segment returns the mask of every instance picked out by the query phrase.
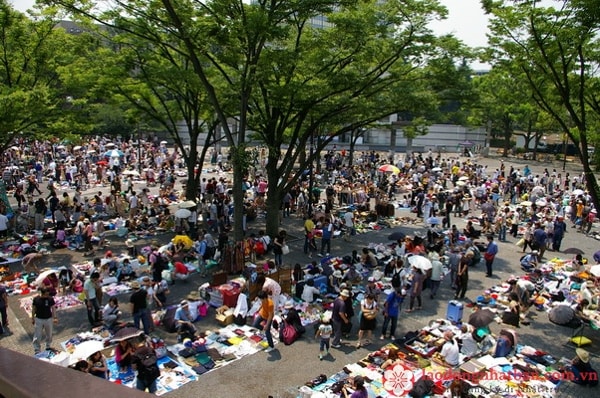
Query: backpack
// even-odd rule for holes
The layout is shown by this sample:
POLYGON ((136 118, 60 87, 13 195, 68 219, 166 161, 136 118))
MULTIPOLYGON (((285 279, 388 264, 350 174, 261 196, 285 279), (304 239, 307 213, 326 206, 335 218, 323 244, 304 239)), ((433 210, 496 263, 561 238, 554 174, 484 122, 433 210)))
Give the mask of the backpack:
POLYGON ((168 268, 168 262, 166 258, 160 253, 156 251, 151 254, 154 254, 155 258, 154 266, 157 271, 160 270, 160 271, 164 270, 168 268))
POLYGON ((152 381, 156 379, 160 376, 160 371, 157 362, 157 356, 154 350, 150 350, 143 355, 139 357, 139 362, 138 371, 139 377, 140 377, 147 381, 152 381))
POLYGON ((476 265, 480 263, 481 259, 481 253, 479 249, 474 246, 473 247, 473 251, 474 255, 473 257, 473 261, 472 265, 476 265))
POLYGON ((397 288, 401 286, 401 279, 400 272, 394 272, 391 280, 392 287, 397 288))

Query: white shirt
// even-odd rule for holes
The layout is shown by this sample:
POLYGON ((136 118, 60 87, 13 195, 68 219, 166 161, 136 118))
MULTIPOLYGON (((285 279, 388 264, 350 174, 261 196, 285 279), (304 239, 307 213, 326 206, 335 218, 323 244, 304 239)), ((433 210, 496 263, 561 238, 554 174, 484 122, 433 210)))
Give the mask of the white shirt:
POLYGON ((455 340, 452 339, 446 342, 443 346, 440 354, 444 357, 446 362, 450 365, 454 366, 458 365, 459 359, 459 347, 455 340))
POLYGON ((320 293, 320 290, 314 286, 311 286, 305 285, 301 296, 302 300, 303 300, 308 303, 312 303, 314 300, 314 295, 320 293))
POLYGON ((344 213, 344 217, 345 225, 350 228, 352 228, 354 225, 353 221, 354 217, 353 212, 349 211, 344 213))
POLYGON ((4 214, 0 214, 0 231, 4 231, 8 229, 8 219, 4 214))

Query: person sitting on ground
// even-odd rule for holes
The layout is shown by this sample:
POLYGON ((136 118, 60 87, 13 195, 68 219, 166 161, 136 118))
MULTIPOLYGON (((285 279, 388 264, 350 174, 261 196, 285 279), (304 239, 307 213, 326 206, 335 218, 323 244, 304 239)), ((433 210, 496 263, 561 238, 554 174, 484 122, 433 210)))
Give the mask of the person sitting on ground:
POLYGON ((124 259, 120 266, 118 267, 117 274, 117 278, 119 282, 135 279, 136 275, 130 263, 130 259, 124 259))
POLYGON ((345 273, 342 279, 344 281, 353 284, 359 284, 362 279, 361 274, 359 273, 354 265, 353 265, 349 267, 349 268, 345 273))
POLYGON ((571 365, 565 366, 564 371, 572 373, 572 377, 567 378, 577 384, 595 386, 598 384, 598 380, 597 373, 593 374, 596 371, 591 367, 589 353, 585 350, 581 348, 576 348, 576 356, 572 359, 571 365))
POLYGON ((112 330, 116 325, 118 321, 122 314, 123 313, 119 310, 117 297, 113 296, 109 300, 103 309, 102 316, 102 320, 104 324, 108 329, 112 330))
POLYGON ((447 364, 453 367, 458 365, 459 361, 459 346, 455 338, 454 334, 450 331, 446 331, 443 336, 445 341, 440 353, 443 358, 447 364))
POLYGON ((176 280, 180 280, 184 281, 188 279, 189 275, 189 271, 183 262, 179 261, 178 261, 174 263, 172 282, 174 284, 176 280))
POLYGON ((186 300, 182 300, 175 313, 174 319, 176 324, 176 328, 178 335, 178 340, 182 340, 185 334, 189 334, 194 337, 196 333, 196 327, 192 324, 193 318, 189 311, 189 302, 186 300))
POLYGON ((131 365, 132 356, 135 351, 135 347, 128 338, 127 340, 120 340, 115 348, 115 361, 119 368, 120 372, 127 372, 131 365))
POLYGON ((520 319, 520 304, 516 300, 511 300, 509 303, 508 309, 502 313, 502 323, 503 323, 517 327, 519 327, 520 319))
POLYGON ((106 363, 106 359, 100 350, 92 355, 88 358, 89 364, 88 372, 93 375, 102 378, 106 379, 107 377, 108 367, 106 363))
POLYGON ((68 267, 59 267, 59 277, 60 285, 62 289, 62 295, 66 295, 67 291, 73 292, 75 287, 76 279, 72 270, 68 267))
POLYGON ((372 251, 371 251, 366 247, 362 249, 361 260, 361 264, 366 267, 369 268, 373 268, 377 266, 378 264, 377 258, 375 256, 372 251))
POLYGON ((306 282, 302 292, 301 299, 308 303, 313 303, 316 298, 320 297, 320 291, 314 284, 314 280, 313 278, 309 278, 306 282))
POLYGON ((342 391, 344 395, 344 398, 367 398, 369 395, 367 390, 365 386, 365 379, 361 376, 356 376, 350 379, 351 382, 350 385, 345 385, 342 391), (349 388, 355 390, 349 396, 348 389, 349 388))
POLYGON ((381 365, 381 369, 385 369, 393 365, 398 362, 402 362, 399 356, 399 352, 400 352, 397 348, 393 347, 389 348, 387 358, 381 365))

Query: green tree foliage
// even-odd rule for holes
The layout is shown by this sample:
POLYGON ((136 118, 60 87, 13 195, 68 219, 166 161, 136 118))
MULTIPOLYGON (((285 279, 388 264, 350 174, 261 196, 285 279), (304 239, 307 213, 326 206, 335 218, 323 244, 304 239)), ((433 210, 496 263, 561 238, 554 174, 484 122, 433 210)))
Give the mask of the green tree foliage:
POLYGON ((597 139, 593 127, 597 127, 600 114, 600 95, 597 69, 600 59, 598 31, 600 24, 597 2, 588 0, 571 1, 563 0, 555 3, 559 8, 540 6, 538 1, 529 0, 516 2, 504 1, 484 1, 483 4, 491 15, 491 58, 495 63, 509 64, 525 75, 536 104, 556 121, 562 130, 576 146, 585 173, 587 186, 597 209, 600 204, 598 200, 599 191, 597 181, 591 170, 588 149, 589 144, 597 139))

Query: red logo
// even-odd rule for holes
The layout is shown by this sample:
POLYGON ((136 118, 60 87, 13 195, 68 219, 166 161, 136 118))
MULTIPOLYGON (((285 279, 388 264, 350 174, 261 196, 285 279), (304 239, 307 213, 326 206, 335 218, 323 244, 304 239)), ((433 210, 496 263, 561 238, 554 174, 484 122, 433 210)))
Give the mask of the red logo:
POLYGON ((386 369, 383 375, 383 386, 386 391, 394 397, 402 397, 408 394, 412 390, 414 383, 414 376, 412 370, 406 367, 403 364, 399 363, 390 368, 386 369))

